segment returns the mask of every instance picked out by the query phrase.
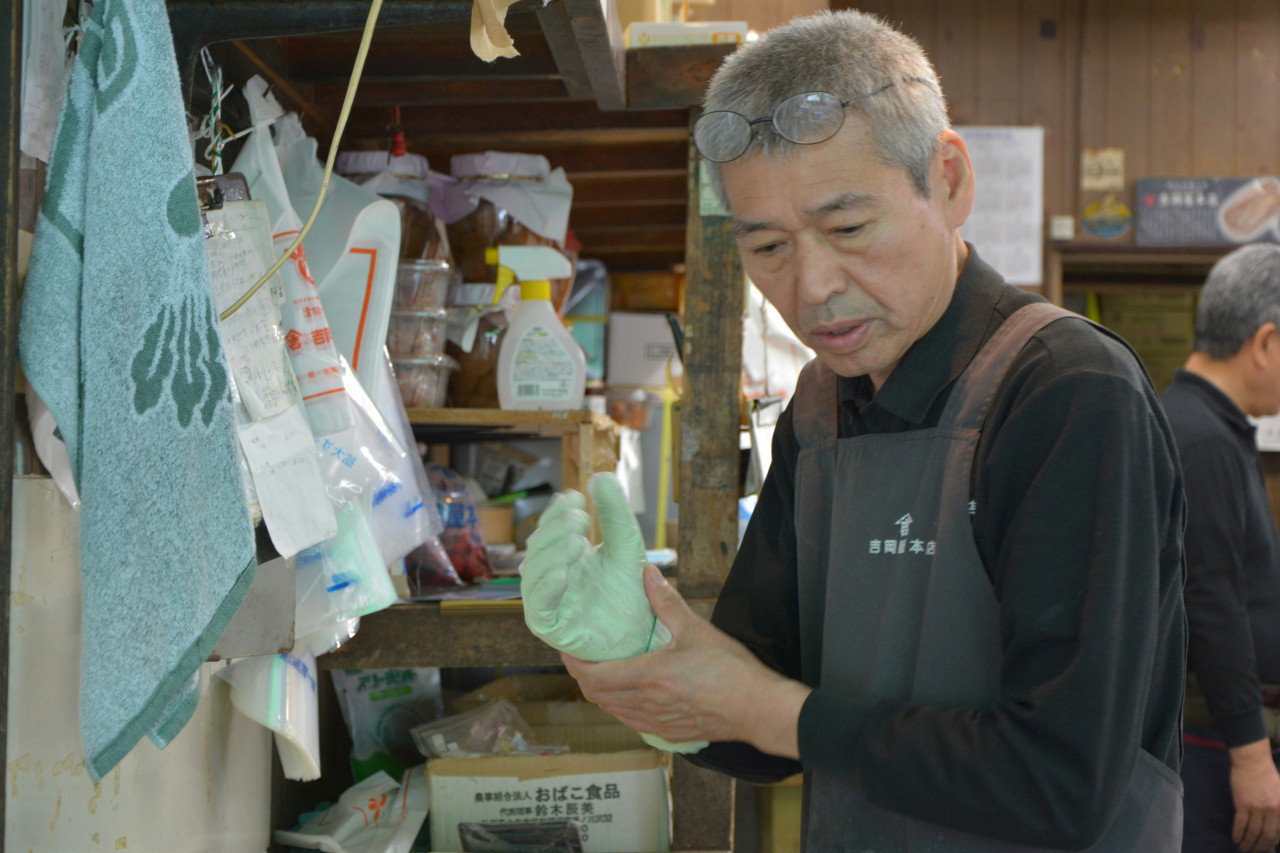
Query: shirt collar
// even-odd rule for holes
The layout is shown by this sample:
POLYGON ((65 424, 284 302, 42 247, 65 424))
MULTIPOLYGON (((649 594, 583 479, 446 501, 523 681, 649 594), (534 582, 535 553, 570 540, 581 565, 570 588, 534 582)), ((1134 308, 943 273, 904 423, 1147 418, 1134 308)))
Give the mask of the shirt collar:
POLYGON ((1216 385, 1198 374, 1179 368, 1174 375, 1173 382, 1202 397, 1232 428, 1253 440, 1257 429, 1235 402, 1216 385))
POLYGON ((839 377, 838 384, 841 405, 863 411, 869 406, 885 410, 896 418, 918 426, 925 425, 945 389, 949 388, 969 364, 982 344, 1010 311, 998 311, 1001 298, 1011 290, 996 271, 979 258, 974 248, 969 245, 967 259, 959 274, 951 302, 937 322, 911 346, 877 394, 868 376, 839 377))

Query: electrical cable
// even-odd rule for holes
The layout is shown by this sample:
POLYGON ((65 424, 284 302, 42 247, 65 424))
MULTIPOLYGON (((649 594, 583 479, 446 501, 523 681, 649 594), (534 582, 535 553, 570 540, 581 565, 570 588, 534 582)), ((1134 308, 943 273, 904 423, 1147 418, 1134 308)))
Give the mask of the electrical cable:
POLYGON ((372 4, 368 15, 340 114, 334 132, 324 170, 323 178, 318 196, 310 214, 294 241, 258 281, 239 299, 219 315, 220 321, 225 320, 246 304, 298 248, 314 222, 323 203, 334 165, 338 148, 354 99, 380 9, 383 0, 372 0, 372 4))

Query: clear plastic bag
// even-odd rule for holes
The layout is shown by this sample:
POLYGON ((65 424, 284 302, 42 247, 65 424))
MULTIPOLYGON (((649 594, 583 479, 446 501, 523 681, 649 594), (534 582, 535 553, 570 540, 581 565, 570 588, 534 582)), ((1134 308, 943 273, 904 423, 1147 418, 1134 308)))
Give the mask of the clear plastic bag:
POLYGON ((406 768, 422 762, 410 730, 414 727, 441 717, 443 707, 439 668, 403 669, 336 670, 331 673, 343 718, 352 740, 351 765, 354 780, 359 781, 380 770, 398 777, 406 768))
POLYGON ((315 657, 308 650, 289 653, 252 657, 239 660, 217 671, 217 675, 230 684, 232 704, 241 714, 273 731, 283 771, 287 778, 304 781, 319 779, 321 773, 318 710, 315 657))
POLYGON ((350 620, 388 607, 398 599, 395 588, 374 540, 363 510, 357 503, 347 503, 337 510, 338 534, 320 545, 305 549, 297 555, 297 581, 295 635, 300 638, 321 635, 315 642, 326 646, 331 638, 339 638, 350 620))
POLYGON ((470 711, 437 720, 414 727, 411 734, 421 754, 429 758, 466 758, 499 755, 553 755, 568 752, 567 745, 538 745, 532 729, 509 700, 501 697, 470 711))
POLYGON ((455 472, 442 466, 432 465, 427 467, 427 475, 433 488, 444 529, 441 538, 453 566, 463 581, 478 583, 493 577, 493 568, 488 556, 476 514, 476 509, 465 479, 455 472))

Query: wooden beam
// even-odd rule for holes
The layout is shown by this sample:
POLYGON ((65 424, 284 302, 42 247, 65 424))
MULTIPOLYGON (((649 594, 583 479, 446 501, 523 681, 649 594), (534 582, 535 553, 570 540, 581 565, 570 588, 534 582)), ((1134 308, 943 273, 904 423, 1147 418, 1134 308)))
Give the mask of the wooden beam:
POLYGON ((538 10, 537 15, 557 67, 563 77, 566 90, 573 98, 593 99, 594 95, 591 85, 567 10, 562 2, 554 2, 538 10))
MULTIPOLYGON (((364 107, 401 105, 403 109, 402 121, 407 132, 504 133, 552 128, 563 129, 655 127, 687 129, 687 110, 602 112, 593 101, 574 101, 565 99, 561 80, 508 86, 470 83, 444 83, 415 87, 361 83, 360 102, 364 107), (507 92, 527 94, 538 100, 507 103, 501 100, 509 96, 507 92), (442 99, 428 108, 415 106, 432 97, 442 99), (476 99, 465 103, 446 103, 442 101, 472 96, 476 99), (545 97, 553 94, 559 89, 558 102, 547 103, 545 97)), ((381 109, 362 110, 353 110, 352 123, 359 122, 366 113, 385 114, 381 109)))
POLYGON ((693 45, 689 46, 669 46, 627 49, 626 55, 629 109, 665 109, 687 107, 700 105, 708 82, 721 63, 735 48, 731 45, 693 45))
MULTIPOLYGON (((282 75, 245 42, 241 40, 236 40, 231 43, 257 68, 270 83, 275 91, 284 95, 285 99, 297 107, 301 112, 310 117, 326 131, 331 137, 335 130, 335 119, 305 97, 282 75)), ((364 94, 362 87, 360 95, 364 94)))
MULTIPOLYGON (((498 150, 511 150, 545 156, 553 167, 577 167, 589 171, 621 170, 642 164, 646 168, 668 169, 683 164, 684 144, 673 142, 639 141, 584 144, 579 142, 556 144, 534 144, 526 139, 518 148, 512 138, 506 138, 506 145, 498 150)), ((446 146, 432 144, 431 140, 412 135, 414 150, 426 156, 433 162, 444 164, 454 155, 472 153, 480 149, 477 145, 491 140, 466 140, 471 144, 446 146)), ((673 198, 665 180, 654 187, 634 187, 626 194, 641 198, 673 198)), ((612 198, 613 203, 624 203, 626 196, 612 198)), ((595 201, 609 197, 597 194, 595 201)), ((609 190, 614 185, 603 185, 609 190)))
POLYGON ((600 128, 525 130, 506 132, 457 133, 449 132, 438 133, 420 132, 415 134, 415 141, 424 148, 465 148, 476 149, 493 148, 522 151, 529 149, 562 146, 649 145, 684 141, 688 136, 684 127, 678 128, 600 128))
POLYGON ((685 595, 701 598, 716 598, 732 563, 737 543, 737 503, 739 496, 739 428, 741 389, 742 317, 746 285, 729 217, 700 214, 698 155, 691 143, 686 150, 689 164, 683 415, 683 426, 680 455, 679 580, 685 595))
MULTIPOLYGON (((547 101, 564 101, 568 98, 563 80, 557 75, 541 75, 530 78, 517 78, 505 81, 478 79, 437 78, 429 81, 409 82, 384 79, 362 80, 356 107, 350 118, 352 127, 362 126, 373 109, 399 105, 404 108, 431 107, 433 111, 443 108, 452 113, 462 112, 461 104, 483 112, 498 105, 510 108, 525 104, 544 106, 547 101)), ((346 92, 346 84, 318 83, 314 87, 317 104, 339 108, 346 92)), ((442 122, 437 119, 436 125, 454 126, 447 121, 442 122)), ((434 116, 427 116, 429 122, 434 116)))
POLYGON ((698 767, 684 760, 677 759, 672 766, 672 789, 681 793, 673 801, 673 836, 671 850, 676 851, 731 851, 733 847, 734 805, 735 782, 732 777, 698 767))
POLYGON ((625 48, 615 0, 560 0, 564 5, 575 37, 574 41, 596 101, 602 110, 621 110, 627 107, 625 48))

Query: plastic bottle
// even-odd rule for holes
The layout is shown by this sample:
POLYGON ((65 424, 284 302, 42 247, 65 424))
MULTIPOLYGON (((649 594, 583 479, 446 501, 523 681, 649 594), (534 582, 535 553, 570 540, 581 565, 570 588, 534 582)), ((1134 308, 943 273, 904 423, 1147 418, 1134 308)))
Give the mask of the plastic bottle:
POLYGON ((500 407, 505 410, 564 410, 582 408, 586 373, 585 358, 581 348, 563 324, 552 306, 550 279, 568 277, 572 271, 568 259, 553 248, 539 246, 500 246, 487 252, 487 262, 499 266, 495 303, 509 284, 518 277, 521 288, 521 303, 501 341, 497 363, 497 382, 500 407))

